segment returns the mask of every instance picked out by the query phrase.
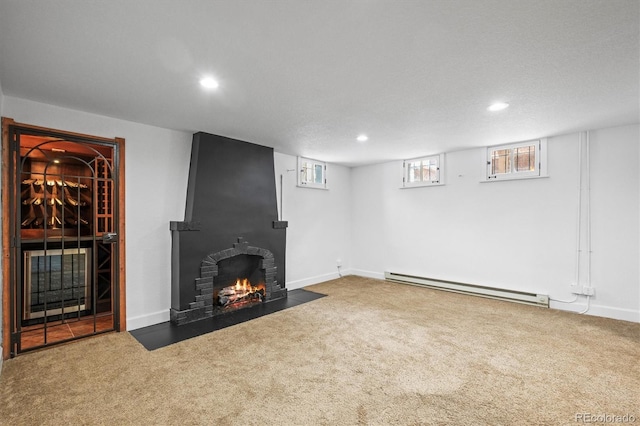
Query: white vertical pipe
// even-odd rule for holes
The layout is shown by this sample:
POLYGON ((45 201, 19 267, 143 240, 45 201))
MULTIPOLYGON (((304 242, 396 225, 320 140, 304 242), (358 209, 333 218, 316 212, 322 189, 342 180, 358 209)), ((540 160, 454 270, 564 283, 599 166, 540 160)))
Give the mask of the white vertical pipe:
POLYGON ((587 155, 586 159, 587 163, 587 227, 587 258, 588 262, 587 277, 587 285, 591 287, 591 222, 591 192, 590 183, 591 179, 590 170, 590 134, 587 130, 586 137, 586 151, 587 155))
MULTIPOLYGON (((587 270, 586 287, 591 287, 591 222, 590 179, 591 181, 590 172, 590 134, 588 130, 586 133, 586 181, 587 191, 586 222, 587 230, 586 228, 587 238, 587 270)), ((587 307, 580 313, 585 314, 590 308, 590 295, 587 295, 587 307)))
POLYGON ((579 136, 578 165, 578 181, 577 185, 578 193, 577 211, 576 234, 576 264, 574 284, 576 286, 580 284, 579 277, 580 279, 581 241, 581 236, 582 228, 581 224, 582 218, 582 155, 583 137, 583 133, 580 131, 579 136))
MULTIPOLYGON (((576 249, 575 272, 573 285, 579 286, 580 282, 581 249, 582 219, 582 180, 583 156, 582 152, 583 140, 583 132, 580 132, 578 142, 578 161, 577 186, 578 196, 576 214, 576 249)), ((573 303, 577 301, 579 296, 576 293, 573 300, 563 300, 550 298, 554 301, 564 303, 573 303)))

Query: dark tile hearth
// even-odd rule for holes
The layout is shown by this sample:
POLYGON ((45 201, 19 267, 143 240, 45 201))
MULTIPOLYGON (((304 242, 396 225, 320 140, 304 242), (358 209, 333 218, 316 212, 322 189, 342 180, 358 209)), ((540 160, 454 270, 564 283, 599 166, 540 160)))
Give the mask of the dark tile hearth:
POLYGON ((131 331, 130 334, 135 338, 148 350, 154 350, 185 340, 202 335, 263 316, 315 300, 326 296, 326 295, 302 289, 290 290, 287 297, 271 301, 212 318, 205 319, 178 326, 169 321, 131 331))

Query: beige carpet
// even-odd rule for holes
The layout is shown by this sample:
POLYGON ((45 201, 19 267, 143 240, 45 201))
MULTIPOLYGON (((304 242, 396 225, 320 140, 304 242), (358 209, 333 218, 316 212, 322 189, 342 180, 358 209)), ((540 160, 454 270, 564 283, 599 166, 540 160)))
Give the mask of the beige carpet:
POLYGON ((614 416, 632 415, 640 424, 640 324, 586 316, 356 277, 348 277, 308 288, 328 297, 148 353, 129 333, 109 334, 7 360, 0 378, 0 423, 4 425, 122 424, 147 425, 287 425, 424 424, 453 425, 576 424, 576 415, 614 416))

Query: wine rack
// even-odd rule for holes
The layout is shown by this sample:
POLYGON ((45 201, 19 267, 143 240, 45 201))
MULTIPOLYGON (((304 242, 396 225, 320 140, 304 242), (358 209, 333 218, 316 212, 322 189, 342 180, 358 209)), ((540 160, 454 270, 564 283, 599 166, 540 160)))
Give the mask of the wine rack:
POLYGON ((110 178, 110 169, 109 164, 105 159, 96 158, 95 164, 97 177, 94 182, 96 198, 96 207, 95 211, 96 221, 96 234, 101 235, 107 233, 115 232, 113 225, 113 213, 112 209, 113 189, 113 182, 110 178))
POLYGON ((22 175, 20 200, 22 213, 20 221, 22 238, 39 239, 44 238, 45 232, 49 236, 100 236, 104 233, 114 232, 113 217, 113 194, 114 188, 111 176, 109 159, 95 158, 80 165, 71 163, 49 164, 39 161, 27 161, 24 166, 22 175), (86 163, 92 163, 92 168, 87 167, 86 163))
POLYGON ((92 198, 90 186, 78 181, 55 179, 29 178, 22 181, 21 203, 23 212, 21 226, 22 230, 36 230, 69 228, 67 229, 76 231, 80 228, 80 233, 91 233, 91 208, 92 198))

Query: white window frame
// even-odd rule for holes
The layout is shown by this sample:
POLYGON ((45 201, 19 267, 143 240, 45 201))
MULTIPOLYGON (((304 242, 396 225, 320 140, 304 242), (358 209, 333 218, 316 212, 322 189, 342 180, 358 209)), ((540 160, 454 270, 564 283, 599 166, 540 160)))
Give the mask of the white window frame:
POLYGON ((486 182, 537 178, 548 177, 547 168, 547 138, 542 139, 490 146, 486 149, 486 182), (518 171, 515 168, 514 155, 515 149, 533 145, 535 148, 534 170, 518 171), (502 173, 492 173, 492 163, 493 153, 499 150, 510 150, 509 159, 510 168, 508 172, 502 173))
POLYGON ((444 185, 444 153, 434 155, 409 159, 403 161, 403 178, 402 180, 403 184, 402 188, 411 188, 444 185), (434 160, 436 161, 438 173, 438 179, 425 181, 418 181, 410 182, 410 163, 424 162, 426 161, 430 162, 434 160))
POLYGON ((297 186, 304 188, 328 189, 327 182, 327 163, 305 157, 297 157, 297 186), (309 173, 307 165, 311 165, 311 177, 309 180, 309 173), (321 172, 321 177, 317 180, 317 173, 321 172), (317 182, 319 180, 322 182, 317 182))

